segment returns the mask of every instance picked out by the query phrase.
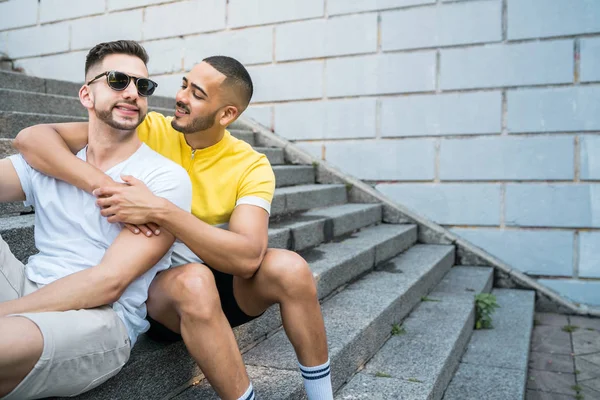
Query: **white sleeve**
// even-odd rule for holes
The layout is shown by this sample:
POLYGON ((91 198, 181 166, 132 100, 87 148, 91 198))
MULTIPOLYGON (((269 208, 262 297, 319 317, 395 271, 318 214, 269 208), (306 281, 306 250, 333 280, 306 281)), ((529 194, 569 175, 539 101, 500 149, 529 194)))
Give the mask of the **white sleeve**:
POLYGON ((8 158, 12 163, 16 171, 20 181, 23 192, 25 193, 26 199, 24 202, 24 206, 30 206, 34 205, 35 201, 32 179, 33 174, 37 172, 24 160, 24 158, 19 154, 13 155, 8 158))
POLYGON ((180 208, 191 213, 192 193, 192 187, 190 179, 186 171, 181 166, 174 164, 164 166, 154 173, 146 183, 149 189, 157 196, 165 198, 180 208))

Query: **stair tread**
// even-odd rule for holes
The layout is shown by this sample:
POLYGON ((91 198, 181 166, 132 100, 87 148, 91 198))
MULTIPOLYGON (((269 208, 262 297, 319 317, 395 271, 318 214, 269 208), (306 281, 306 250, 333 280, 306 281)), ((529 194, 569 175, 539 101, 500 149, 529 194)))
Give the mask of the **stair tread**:
POLYGON ((370 225, 381 222, 381 206, 366 204, 345 204, 331 206, 320 210, 319 215, 313 215, 310 211, 297 215, 287 220, 270 223, 269 232, 269 247, 287 248, 297 251, 313 246, 370 225))
POLYGON ((473 297, 475 293, 488 290, 493 276, 493 268, 453 267, 427 297, 431 301, 422 301, 402 324, 405 333, 390 338, 386 343, 358 374, 336 395, 336 399, 352 399, 367 398, 371 394, 379 392, 382 383, 386 389, 381 399, 409 398, 414 399, 440 399, 450 379, 473 329, 474 317, 473 297), (474 288, 472 292, 465 292, 464 278, 469 279, 469 286, 474 288), (387 379, 377 375, 386 374, 387 379))
POLYGON ((499 307, 492 316, 493 329, 478 330, 474 331, 458 369, 447 389, 444 399, 464 399, 467 393, 474 398, 524 398, 524 393, 526 382, 535 303, 535 292, 527 290, 505 289, 495 289, 491 292, 496 296, 499 307))

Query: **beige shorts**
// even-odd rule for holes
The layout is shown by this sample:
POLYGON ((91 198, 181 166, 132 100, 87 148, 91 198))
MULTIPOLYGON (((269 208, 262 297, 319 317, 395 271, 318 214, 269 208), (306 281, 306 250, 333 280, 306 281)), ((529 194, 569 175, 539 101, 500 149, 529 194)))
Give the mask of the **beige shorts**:
MULTIPOLYGON (((130 342, 125 325, 109 305, 92 309, 70 311, 17 314, 34 322, 41 331, 44 342, 42 355, 33 369, 13 391, 2 400, 38 398, 54 396, 73 396, 89 390, 99 385, 118 373, 130 357, 130 342)), ((24 265, 12 255, 6 243, 0 238, 0 302, 16 299, 27 295, 38 289, 38 285, 27 278, 24 265)))

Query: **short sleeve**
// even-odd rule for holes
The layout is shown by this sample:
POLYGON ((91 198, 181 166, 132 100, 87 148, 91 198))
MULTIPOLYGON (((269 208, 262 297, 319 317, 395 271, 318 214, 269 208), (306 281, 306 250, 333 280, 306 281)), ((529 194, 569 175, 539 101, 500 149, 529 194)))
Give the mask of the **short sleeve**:
POLYGON ((275 176, 268 159, 263 155, 250 167, 242 177, 238 185, 238 193, 236 206, 246 204, 258 206, 264 209, 270 214, 271 205, 274 194, 275 186, 275 176))
POLYGON ((34 205, 35 201, 34 193, 33 189, 32 178, 35 171, 32 167, 30 167, 21 155, 17 154, 9 157, 8 158, 12 163, 16 171, 20 181, 22 189, 25 194, 26 198, 25 203, 24 201, 25 206, 30 206, 34 205))
POLYGON ((169 165, 159 169, 150 177, 146 183, 148 187, 155 195, 166 199, 180 208, 191 213, 192 191, 192 186, 189 176, 183 168, 169 161, 169 165))

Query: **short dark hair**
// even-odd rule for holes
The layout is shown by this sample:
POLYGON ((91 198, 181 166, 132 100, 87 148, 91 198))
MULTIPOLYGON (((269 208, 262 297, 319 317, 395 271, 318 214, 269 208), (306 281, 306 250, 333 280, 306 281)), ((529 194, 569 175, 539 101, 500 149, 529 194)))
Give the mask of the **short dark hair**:
POLYGON ((132 40, 116 40, 118 41, 106 42, 98 44, 91 49, 86 56, 85 69, 86 76, 91 67, 100 62, 107 56, 113 54, 125 54, 138 57, 147 65, 149 57, 144 48, 138 43, 132 40))
POLYGON ((249 104, 253 94, 253 84, 250 75, 244 66, 234 58, 226 56, 212 56, 202 60, 227 77, 223 83, 224 85, 233 86, 241 97, 242 107, 245 109, 249 104))

